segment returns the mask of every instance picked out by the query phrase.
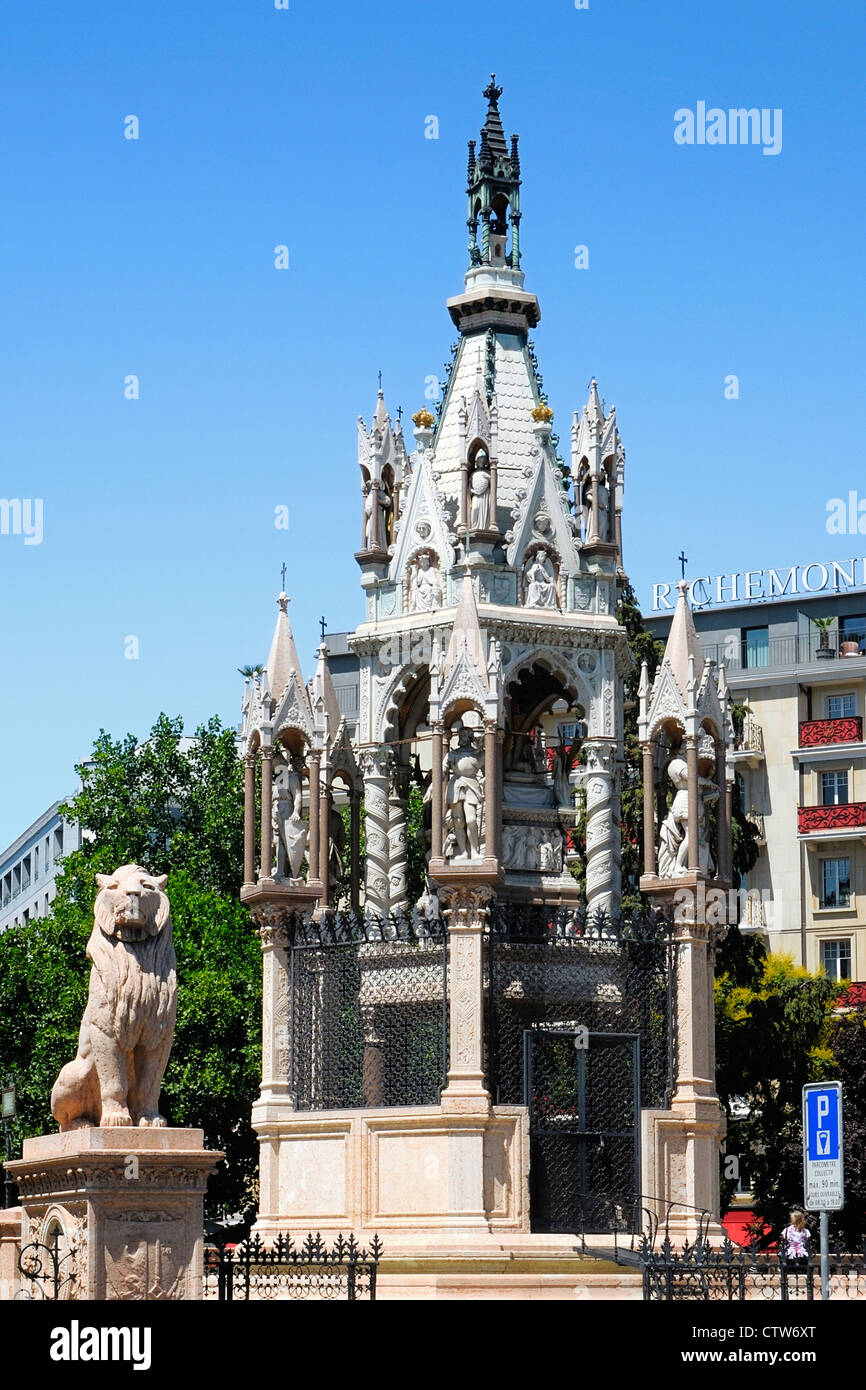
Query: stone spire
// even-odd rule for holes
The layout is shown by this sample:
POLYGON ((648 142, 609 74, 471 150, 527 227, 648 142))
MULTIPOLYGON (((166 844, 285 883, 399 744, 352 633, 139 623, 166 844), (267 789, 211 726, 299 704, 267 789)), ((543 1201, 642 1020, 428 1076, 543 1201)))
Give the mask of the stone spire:
POLYGON ((668 637, 662 664, 670 668, 683 699, 688 703, 689 686, 696 690, 700 686, 704 668, 704 661, 687 596, 687 581, 683 579, 678 582, 678 598, 668 637))
POLYGON ((464 651, 479 677, 484 688, 488 688, 485 649, 471 577, 467 572, 463 579, 452 632, 442 667, 442 678, 446 683, 464 651))
POLYGON ((511 137, 510 152, 497 105, 502 91, 493 78, 484 93, 489 105, 479 144, 470 140, 467 179, 469 246, 469 266, 465 278, 467 293, 447 301, 451 317, 463 333, 499 326, 513 331, 528 331, 538 323, 541 314, 536 297, 523 291, 524 278, 520 266, 520 166, 517 135, 511 137))
POLYGON ((285 592, 281 592, 278 598, 279 612, 266 666, 267 686, 272 697, 278 700, 288 684, 293 671, 299 684, 303 687, 301 667, 288 616, 288 607, 289 599, 285 592))
POLYGON ((320 704, 328 720, 328 740, 331 745, 337 736, 342 718, 337 695, 328 664, 329 649, 323 639, 317 650, 318 662, 316 671, 312 684, 312 696, 314 708, 320 704))

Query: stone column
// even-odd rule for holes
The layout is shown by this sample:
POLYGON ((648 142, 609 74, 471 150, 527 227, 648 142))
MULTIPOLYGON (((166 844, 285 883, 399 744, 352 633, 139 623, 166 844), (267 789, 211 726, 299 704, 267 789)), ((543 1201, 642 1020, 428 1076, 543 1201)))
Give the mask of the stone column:
POLYGON ((449 1015, 450 1061, 447 1083, 441 1097, 442 1110, 461 1113, 477 1113, 489 1110, 490 1098, 485 1085, 483 1064, 483 935, 488 905, 494 893, 489 886, 443 888, 449 944, 449 1015))
POLYGON ((360 852, 360 795, 356 788, 352 788, 350 799, 350 899, 352 912, 358 913, 360 909, 360 872, 359 868, 360 852))
POLYGON ((290 975, 291 959, 289 940, 282 912, 278 909, 259 908, 254 913, 262 949, 263 975, 262 1014, 262 1073, 260 1103, 278 1101, 289 1109, 294 1109, 292 1073, 294 1063, 293 1006, 290 975))
POLYGON ((390 771, 388 809, 388 850, 389 912, 404 912, 408 906, 406 823, 408 788, 408 770, 397 763, 395 755, 390 771))
POLYGON ((383 1042, 376 1031, 375 1006, 363 1006, 361 1011, 364 1037, 363 1070, 363 1085, 364 1105, 369 1108, 378 1108, 385 1104, 383 1042))
POLYGON ((717 740, 715 744, 716 762, 716 781, 719 793, 717 805, 716 827, 717 831, 716 855, 717 867, 717 878, 728 883, 731 878, 731 840, 729 795, 726 774, 726 746, 722 740, 717 740))
POLYGON ((617 892, 615 865, 618 856, 616 842, 620 827, 614 825, 614 766, 615 748, 613 743, 594 742, 587 746, 586 806, 587 810, 586 851, 586 886, 587 904, 590 909, 611 914, 615 906, 614 899, 617 892))
POLYGON ((699 827, 698 805, 699 801, 697 738, 688 734, 685 739, 688 776, 688 870, 693 871, 698 870, 700 862, 699 827))
POLYGON ((320 751, 310 748, 308 757, 309 805, 309 832, 307 856, 308 862, 308 880, 315 880, 319 871, 320 863, 320 751))
POLYGON ((468 464, 468 460, 464 459, 461 464, 460 520, 462 525, 468 530, 470 513, 469 511, 468 488, 469 471, 468 464))
POLYGON ((244 885, 252 885, 256 882, 255 864, 255 754, 247 754, 244 759, 244 885))
POLYGON ((432 725, 432 770, 431 793, 431 828, 432 832, 431 845, 432 849, 431 860, 441 860, 443 851, 443 822, 444 818, 443 797, 444 729, 442 722, 437 722, 432 725))
POLYGON ((272 814, 273 772, 274 747, 262 747, 261 837, 261 856, 260 879, 271 881, 273 877, 273 860, 274 856, 272 814))
POLYGON ((654 774, 654 746, 650 741, 642 746, 643 766, 643 828, 644 850, 644 872, 649 875, 655 875, 656 871, 655 783, 654 774))
POLYGON ((497 751, 497 724, 492 721, 486 721, 484 739, 484 817, 485 821, 484 854, 485 858, 495 858, 498 854, 498 826, 500 806, 498 800, 497 751))
POLYGON ((388 837, 388 752, 385 747, 375 750, 365 750, 362 756, 364 775, 364 796, 366 815, 366 862, 365 907, 373 913, 387 914, 389 907, 388 886, 389 862, 388 837))
POLYGON ((330 771, 326 761, 320 780, 319 813, 319 842, 318 871, 317 876, 323 884, 323 891, 319 901, 320 907, 327 907, 329 900, 330 815, 329 787, 330 783, 330 771))

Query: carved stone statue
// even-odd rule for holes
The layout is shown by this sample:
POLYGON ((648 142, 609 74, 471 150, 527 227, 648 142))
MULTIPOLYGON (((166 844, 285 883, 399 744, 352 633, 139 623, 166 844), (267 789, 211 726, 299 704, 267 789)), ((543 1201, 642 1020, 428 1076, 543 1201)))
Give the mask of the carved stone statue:
POLYGON ((555 749, 553 763, 553 772, 555 799, 557 806, 574 806, 574 794, 569 779, 569 775, 574 761, 574 745, 568 746, 560 726, 558 745, 555 749))
POLYGON ((610 524, 610 491, 607 485, 607 476, 603 469, 598 478, 598 527, 599 539, 603 541, 609 541, 611 537, 610 524))
POLYGON ((584 541, 588 540, 591 533, 592 507, 592 479, 588 468, 585 468, 582 474, 580 488, 581 509, 583 526, 583 537, 584 541))
POLYGON ((369 550, 381 550, 387 545, 387 516, 392 504, 387 488, 381 480, 364 483, 364 536, 365 548, 369 550))
POLYGON ((445 772, 448 777, 446 789, 446 825, 453 839, 450 856, 446 840, 445 857, 481 858, 481 831, 483 804, 483 756, 475 742, 472 731, 458 720, 454 727, 458 735, 458 747, 448 750, 445 761, 445 772))
POLYGON ((137 865, 122 865, 113 875, 96 875, 99 888, 94 911, 94 926, 86 951, 92 963, 87 1004, 81 1023, 76 1058, 62 1068, 51 1094, 51 1111, 63 1131, 79 1128, 126 1126, 159 1127, 167 1124, 158 1107, 162 1080, 173 1041, 177 1001, 175 961, 169 903, 164 890, 166 875, 154 876, 137 865))
POLYGON ((484 530, 490 525, 490 496, 491 482, 486 451, 479 450, 469 481, 470 503, 470 514, 469 523, 471 531, 484 530))
POLYGON ((443 592, 441 576, 438 567, 431 563, 431 555, 427 552, 423 552, 419 555, 414 571, 410 595, 410 612, 427 612, 441 608, 443 592))
MULTIPOLYGON (((667 774, 675 789, 673 801, 660 829, 657 868, 658 878, 678 878, 688 873, 689 844, 688 839, 688 821, 689 795, 687 762, 682 758, 673 758, 668 766, 667 774)), ((699 775, 698 780, 698 861, 700 871, 709 877, 714 871, 707 830, 707 807, 719 794, 717 784, 709 778, 699 775)))
POLYGON ((546 551, 542 549, 536 552, 534 559, 528 565, 525 573, 526 595, 526 607, 557 608, 557 589, 554 569, 546 551))
POLYGON ((277 857, 277 880, 297 880, 300 876, 307 839, 307 830, 302 814, 303 795, 300 771, 302 766, 301 758, 296 755, 290 759, 279 763, 275 772, 272 817, 277 857))

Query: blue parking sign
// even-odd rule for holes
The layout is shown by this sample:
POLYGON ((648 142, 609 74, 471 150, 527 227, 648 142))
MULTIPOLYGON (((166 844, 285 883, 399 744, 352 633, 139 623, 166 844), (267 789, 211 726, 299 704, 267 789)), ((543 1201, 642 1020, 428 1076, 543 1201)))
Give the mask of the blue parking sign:
POLYGON ((844 1203, 842 1124, 842 1088, 839 1082, 813 1083, 803 1088, 804 1197, 807 1209, 821 1211, 838 1210, 844 1203))

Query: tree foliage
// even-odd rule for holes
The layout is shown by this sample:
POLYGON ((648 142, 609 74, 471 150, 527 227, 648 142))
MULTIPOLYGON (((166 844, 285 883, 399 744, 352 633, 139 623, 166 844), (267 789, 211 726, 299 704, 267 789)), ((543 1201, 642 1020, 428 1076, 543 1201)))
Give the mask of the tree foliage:
POLYGON ((226 1160, 208 1187, 209 1213, 248 1209, 254 1201, 257 1148, 249 1113, 258 1090, 261 1016, 261 965, 259 945, 238 896, 242 875, 243 814, 242 770, 233 733, 213 718, 185 740, 181 720, 161 715, 143 745, 130 735, 116 741, 101 731, 90 759, 78 769, 82 787, 63 812, 81 824, 83 846, 64 860, 50 917, 10 930, 0 938, 0 1068, 12 1071, 19 1085, 20 1114, 18 1137, 51 1130, 50 1091, 60 1067, 74 1055, 90 969, 84 950, 92 928, 97 872, 109 873, 124 863, 138 863, 153 874, 167 873, 178 966, 178 1018, 173 1049, 164 1080, 161 1107, 172 1125, 204 1129, 206 1146, 226 1152, 226 1160))
POLYGON ((843 1007, 834 1016, 831 1024, 829 1040, 843 1089, 844 1168, 846 1205, 834 1220, 849 1249, 858 1249, 866 1234, 866 1117, 866 1003, 850 1005, 843 999, 843 1007))
MULTIPOLYGON (((718 1094, 729 1115, 744 1103, 748 1108, 747 1118, 730 1120, 727 1152, 745 1155, 756 1213, 777 1235, 787 1222, 789 1207, 802 1200, 802 1156, 801 1101, 803 1084, 831 1076, 836 1068, 828 1040, 838 987, 823 974, 813 974, 783 954, 768 953, 759 936, 742 936, 736 926, 730 928, 718 958, 716 980, 716 1078, 718 1094)), ((735 1184, 729 1179, 724 1196, 728 1201, 735 1184)))

